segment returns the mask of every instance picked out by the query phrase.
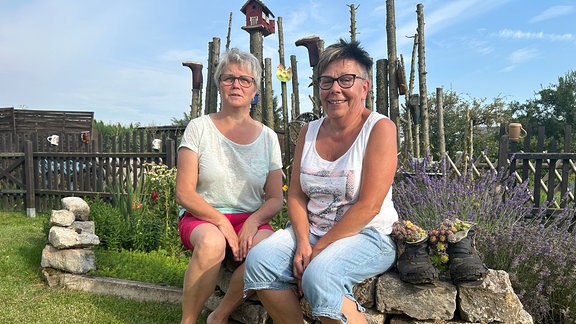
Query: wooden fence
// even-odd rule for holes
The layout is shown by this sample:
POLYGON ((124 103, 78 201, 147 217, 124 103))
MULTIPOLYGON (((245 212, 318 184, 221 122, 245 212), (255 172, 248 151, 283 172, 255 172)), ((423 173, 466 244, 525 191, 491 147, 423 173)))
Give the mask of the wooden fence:
POLYGON ((99 196, 108 197, 119 188, 126 188, 127 181, 131 182, 132 188, 136 188, 146 163, 164 164, 170 167, 176 166, 176 140, 169 133, 155 134, 145 130, 138 130, 122 137, 96 138, 87 143, 85 151, 71 151, 66 148, 79 146, 72 145, 68 146, 65 135, 58 146, 45 144, 45 139, 34 134, 27 136, 17 136, 13 137, 9 134, 2 136, 0 159, 0 210, 25 210, 28 215, 60 208, 60 201, 62 197, 70 196, 91 197, 99 196), (154 140, 161 140, 161 144, 155 147, 154 140))
POLYGON ((551 210, 563 208, 575 202, 576 182, 576 152, 570 152, 572 134, 570 125, 565 127, 564 142, 561 148, 555 139, 550 140, 548 147, 545 147, 545 127, 539 127, 536 134, 532 134, 532 130, 527 128, 527 135, 522 141, 522 145, 518 142, 509 140, 506 135, 501 138, 499 157, 499 168, 507 167, 509 173, 522 183, 528 181, 531 189, 531 196, 535 209, 544 206, 551 210), (536 136, 535 143, 530 139, 536 136))
MULTIPOLYGON (((32 209, 42 212, 59 207, 60 199, 65 196, 110 196, 113 191, 131 181, 134 188, 146 162, 162 163, 171 167, 176 165, 176 146, 182 130, 158 133, 158 130, 140 129, 122 136, 105 138, 96 137, 85 152, 67 152, 61 147, 45 146, 45 139, 34 135, 13 138, 15 143, 4 140, 0 141, 0 199, 0 210, 26 210, 30 214, 32 209), (159 150, 154 150, 152 142, 156 138, 162 139, 162 144, 159 150), (20 150, 7 150, 19 146, 20 150)), ((528 182, 535 208, 545 205, 551 209, 564 208, 575 201, 576 153, 570 153, 571 126, 566 126, 563 146, 559 149, 555 140, 549 141, 548 147, 544 148, 546 140, 542 126, 535 135, 529 129, 527 136, 520 142, 512 142, 508 138, 502 125, 498 157, 492 160, 481 151, 476 158, 460 154, 452 158, 445 156, 439 175, 460 176, 464 173, 471 172, 478 177, 488 170, 499 172, 503 171, 507 172, 521 182, 528 182)))
POLYGON ((539 127, 535 135, 529 128, 525 138, 519 141, 511 141, 506 134, 505 126, 501 124, 498 157, 492 159, 481 151, 475 158, 459 152, 452 158, 446 154, 441 160, 431 165, 427 171, 431 176, 443 176, 460 177, 471 172, 473 177, 480 177, 488 171, 500 173, 504 172, 513 177, 520 183, 528 182, 527 187, 530 191, 530 198, 536 210, 544 206, 549 213, 570 206, 575 207, 576 177, 576 153, 570 151, 572 133, 571 126, 566 126, 563 146, 559 149, 556 139, 549 140, 548 146, 545 148, 546 139, 543 127, 539 127))
POLYGON ((104 136, 95 131, 90 134, 87 140, 82 137, 80 132, 76 133, 53 131, 49 133, 43 132, 16 133, 10 132, 0 132, 0 152, 21 152, 25 142, 31 140, 34 152, 93 152, 97 153, 112 152, 122 152, 126 153, 149 152, 162 151, 166 149, 165 145, 167 138, 179 142, 185 127, 181 127, 155 127, 139 128, 121 135, 115 136, 104 136), (52 145, 47 138, 53 135, 59 136, 59 145, 52 145), (160 149, 155 149, 153 144, 156 139, 160 140, 160 149))
POLYGON ((505 133, 505 126, 501 125, 500 138, 498 157, 493 161, 482 151, 475 160, 463 155, 459 155, 453 161, 448 155, 446 159, 445 170, 441 173, 459 176, 466 172, 472 172, 474 176, 479 177, 487 170, 495 172, 504 172, 513 177, 520 183, 528 182, 527 188, 529 188, 533 205, 537 209, 543 206, 552 211, 569 206, 575 202, 576 182, 576 152, 570 152, 572 134, 570 125, 565 127, 564 142, 560 149, 555 139, 550 140, 546 148, 545 128, 540 126, 535 134, 529 127, 526 137, 518 141, 511 141, 505 133))

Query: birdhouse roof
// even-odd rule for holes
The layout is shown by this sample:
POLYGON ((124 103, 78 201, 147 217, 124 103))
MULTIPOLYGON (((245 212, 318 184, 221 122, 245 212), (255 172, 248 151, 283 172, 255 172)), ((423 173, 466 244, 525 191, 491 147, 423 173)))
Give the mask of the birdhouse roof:
POLYGON ((262 8, 264 13, 273 17, 275 17, 273 13, 270 10, 262 1, 256 0, 248 0, 240 9, 242 13, 246 14, 246 7, 250 4, 254 2, 258 3, 262 8))

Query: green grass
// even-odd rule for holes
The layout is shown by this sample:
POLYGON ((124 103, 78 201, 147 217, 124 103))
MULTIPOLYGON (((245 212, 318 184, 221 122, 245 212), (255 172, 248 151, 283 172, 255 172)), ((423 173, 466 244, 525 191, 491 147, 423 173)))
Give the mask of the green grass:
MULTIPOLYGON (((48 219, 48 215, 39 215, 35 218, 27 218, 22 212, 0 212, 0 322, 7 323, 179 323, 181 313, 179 304, 136 301, 113 296, 101 295, 55 288, 49 288, 41 278, 40 273, 41 252, 46 243, 45 226, 48 219)), ((134 266, 146 268, 143 262, 134 266)), ((123 267, 129 272, 131 267, 123 267)), ((121 278, 119 270, 116 274, 121 278)), ((169 277, 176 277, 175 273, 169 277)))
POLYGON ((132 251, 112 251, 101 249, 95 249, 97 270, 89 272, 87 275, 119 278, 181 288, 183 285, 183 276, 189 260, 189 257, 185 255, 178 257, 170 256, 167 252, 157 251, 148 252, 132 251))

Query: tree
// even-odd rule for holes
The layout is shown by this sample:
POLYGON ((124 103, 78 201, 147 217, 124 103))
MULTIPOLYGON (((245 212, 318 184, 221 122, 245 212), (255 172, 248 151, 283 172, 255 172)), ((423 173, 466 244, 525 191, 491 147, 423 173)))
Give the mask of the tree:
POLYGON ((536 98, 528 100, 524 103, 514 102, 510 103, 510 109, 513 114, 514 118, 523 124, 530 127, 535 130, 539 126, 545 126, 546 137, 552 137, 558 140, 563 141, 565 125, 575 125, 576 121, 576 71, 571 71, 558 78, 558 83, 549 85, 547 88, 543 88, 536 94, 536 98))
MULTIPOLYGON (((510 120, 511 114, 506 105, 502 97, 495 97, 491 102, 484 98, 479 99, 473 98, 466 100, 452 90, 444 91, 443 100, 443 113, 446 138, 446 150, 452 158, 457 151, 464 151, 471 146, 466 142, 467 138, 467 133, 472 127, 472 145, 474 149, 473 153, 475 158, 481 151, 488 149, 488 156, 493 157, 497 156, 499 141, 499 125, 510 120)), ((430 94, 429 104, 431 104, 430 115, 430 127, 431 143, 432 152, 437 155, 438 132, 437 111, 435 94, 430 94)))

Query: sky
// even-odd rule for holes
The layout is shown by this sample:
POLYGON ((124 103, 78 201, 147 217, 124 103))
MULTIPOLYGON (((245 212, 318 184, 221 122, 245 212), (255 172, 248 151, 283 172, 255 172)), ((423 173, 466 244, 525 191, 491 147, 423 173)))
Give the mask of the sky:
MULTIPOLYGON (((204 63, 204 85, 207 75, 208 44, 215 38, 220 38, 221 52, 225 50, 230 12, 233 18, 229 45, 249 52, 249 34, 241 28, 247 21, 240 10, 246 0, 205 1, 189 0, 0 0, 0 106, 34 110, 93 111, 95 119, 106 123, 148 126, 170 125, 173 118, 180 119, 191 109, 191 71, 181 62, 194 61, 204 63)), ((416 5, 421 2, 424 8, 427 85, 429 94, 437 88, 458 93, 465 99, 493 99, 499 97, 508 102, 533 100, 537 91, 557 83, 559 78, 576 69, 576 0, 543 1, 539 0, 396 0, 395 5, 398 55, 402 55, 408 68, 411 59, 413 39, 417 26, 416 5)), ((350 39, 350 3, 356 6, 356 37, 375 60, 387 58, 386 23, 386 0, 362 0, 339 1, 329 0, 262 0, 275 16, 282 19, 285 61, 289 64, 291 54, 297 57, 302 111, 310 111, 311 104, 307 95, 311 91, 306 80, 312 75, 307 50, 294 44, 297 39, 317 34, 327 46, 343 38, 350 39)), ((279 63, 278 42, 279 36, 277 32, 264 38, 264 58, 270 58, 274 69, 279 63)), ((274 94, 280 96, 280 81, 273 79, 274 94)))

